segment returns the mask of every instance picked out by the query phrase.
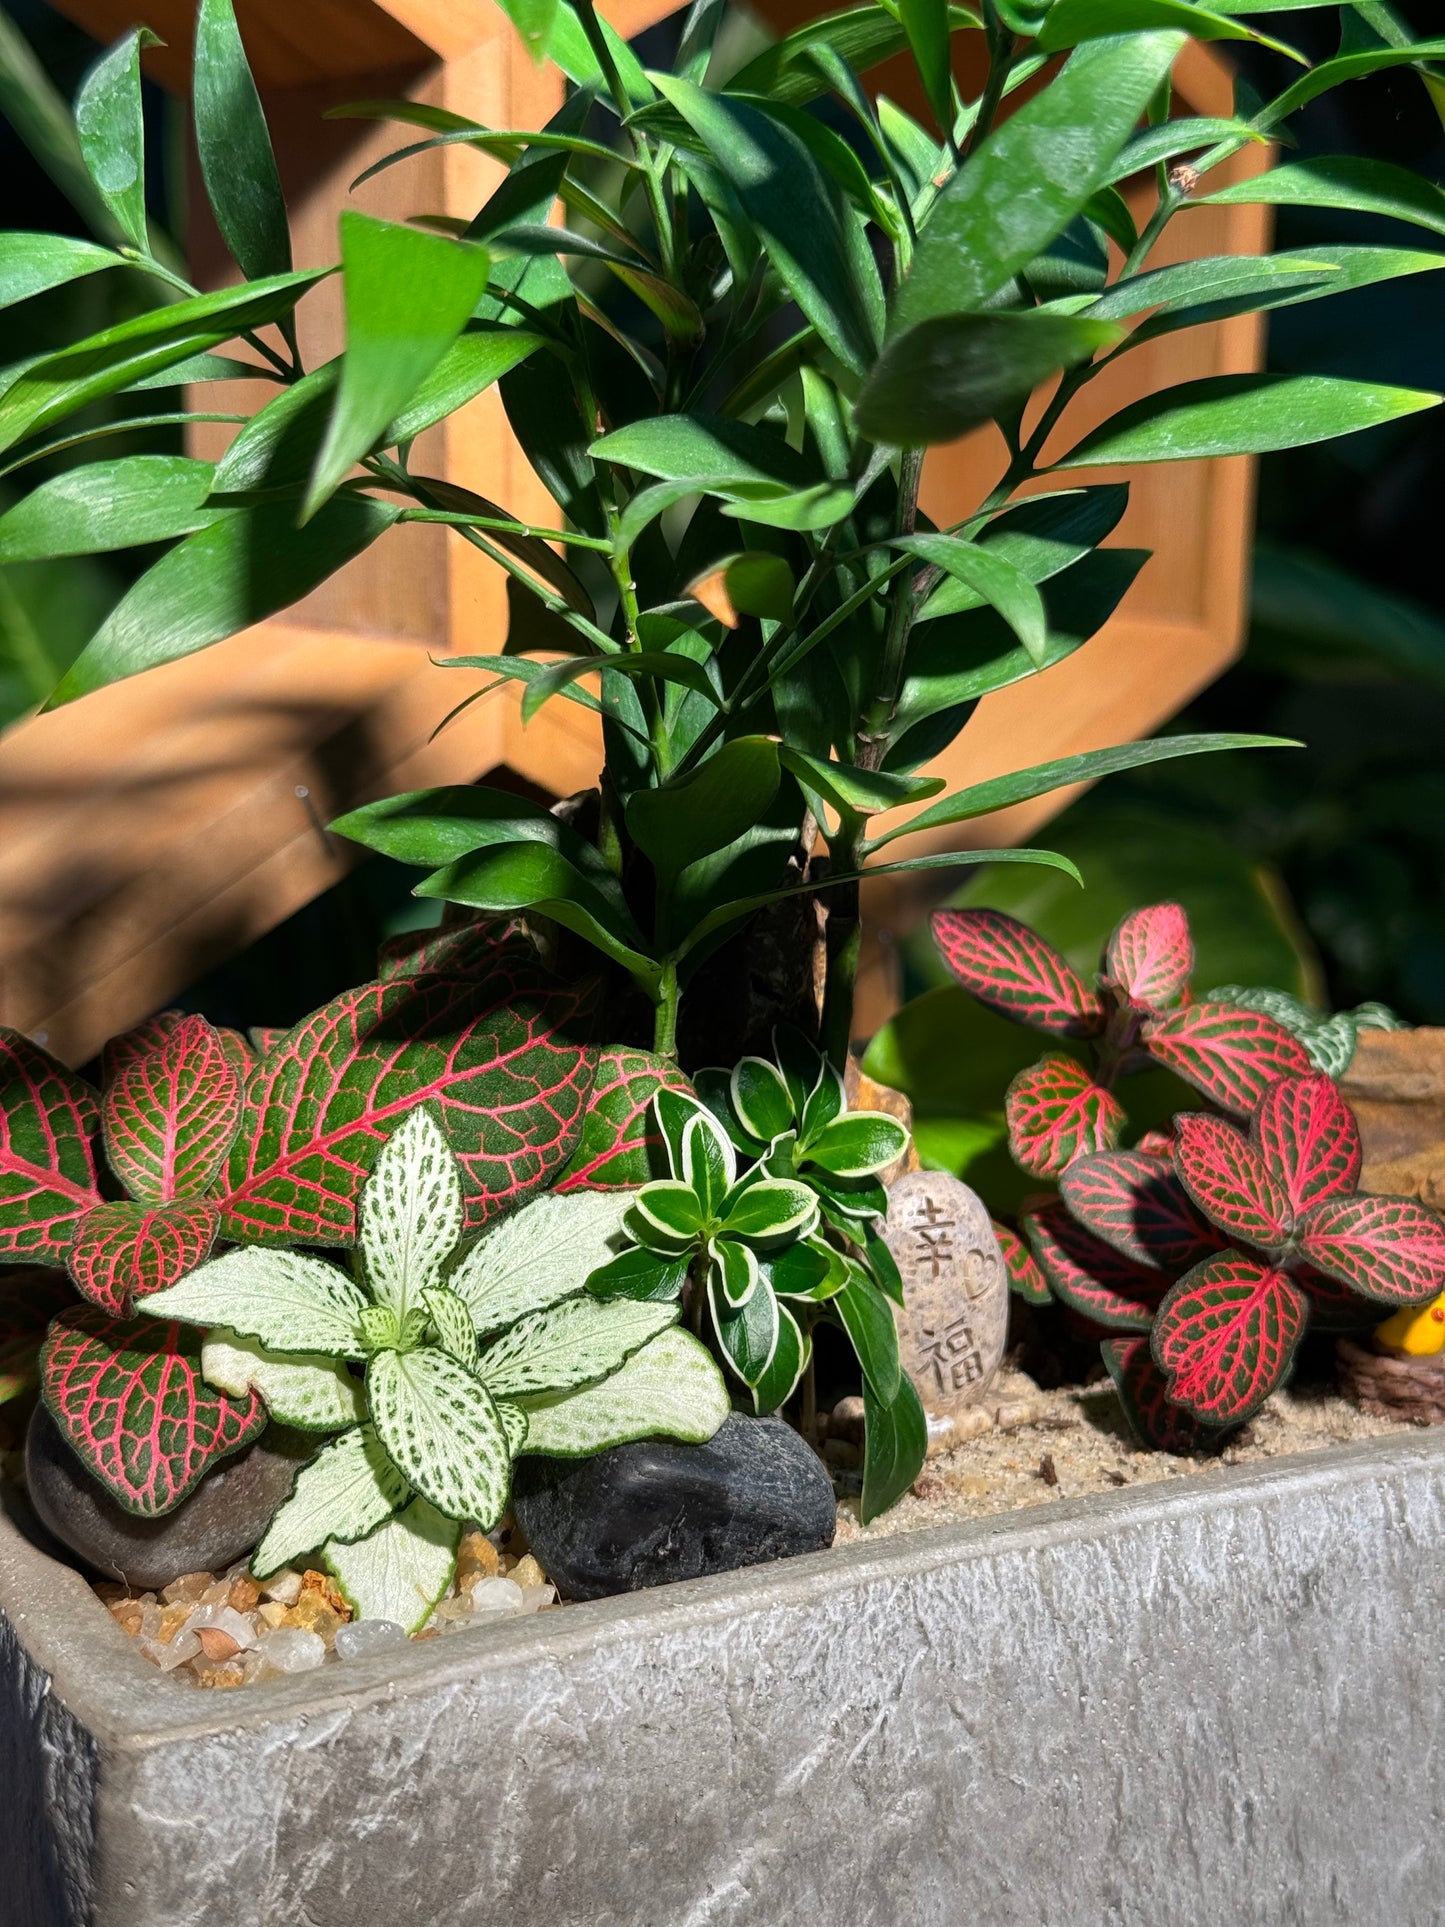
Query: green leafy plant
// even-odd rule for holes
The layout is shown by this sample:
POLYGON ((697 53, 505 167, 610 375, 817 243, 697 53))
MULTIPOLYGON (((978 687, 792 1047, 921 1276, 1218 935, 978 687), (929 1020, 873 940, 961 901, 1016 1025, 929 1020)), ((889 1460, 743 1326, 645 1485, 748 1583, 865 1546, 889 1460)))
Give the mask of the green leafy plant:
POLYGON ((335 1435, 302 1467, 254 1556, 253 1569, 263 1578, 316 1547, 359 1616, 387 1618, 416 1631, 450 1583, 463 1522, 495 1527, 508 1500, 513 1460, 523 1451, 578 1457, 649 1434, 705 1442, 728 1414, 721 1372, 666 1303, 600 1302, 583 1288, 619 1229, 626 1200, 603 1192, 537 1198, 458 1251, 466 1226, 463 1172, 430 1105, 411 1108, 383 1147, 360 1196, 359 1261, 351 1274, 317 1257, 263 1246, 241 1246, 142 1302, 145 1316, 203 1328, 199 1367, 209 1385, 231 1399, 259 1404, 278 1422, 335 1435))
MULTIPOLYGON (((601 714, 606 762, 591 813, 572 824, 487 788, 389 799, 343 819, 342 832, 427 870, 418 893, 543 923, 588 947, 653 1006, 653 1048, 676 1055, 679 998, 709 955, 756 912, 790 893, 830 893, 823 1038, 840 1065, 850 1029, 860 873, 970 863, 975 853, 896 857, 895 844, 1111 771, 1262 739, 1181 737, 1057 759, 944 796, 923 770, 990 692, 1048 671, 1103 626, 1145 558, 1107 544, 1128 500, 1124 484, 1088 481, 1088 468, 1286 448, 1399 419, 1437 396, 1314 374, 1228 376, 1146 396, 1088 432, 1070 429, 1070 406, 1100 371, 1148 340, 1231 313, 1264 311, 1436 267, 1435 253, 1387 246, 1151 265, 1160 237, 1191 205, 1267 201, 1372 208, 1438 230, 1426 184, 1353 157, 1281 166, 1215 193, 1209 176, 1239 149, 1273 138, 1331 86, 1440 55, 1436 40, 1343 49, 1262 102, 1215 121, 1171 118, 1170 71, 1188 34, 1285 44, 1209 7, 1137 0, 846 12, 804 26, 717 84, 718 6, 694 10, 672 72, 647 72, 585 0, 517 11, 529 48, 561 66, 573 91, 545 131, 496 129, 404 102, 358 102, 349 112, 419 127, 390 162, 456 142, 503 159, 509 174, 460 235, 342 216, 345 354, 314 370, 301 365, 292 316, 324 270, 296 272, 267 135, 229 0, 202 0, 196 44, 194 118, 204 184, 243 281, 213 294, 191 289, 156 252, 143 217, 138 30, 102 59, 77 103, 77 145, 106 218, 99 242, 12 233, 0 245, 0 294, 12 300, 126 263, 157 287, 155 310, 33 361, 0 397, 0 443, 14 468, 100 432, 73 423, 90 402, 160 380, 197 382, 245 368, 280 391, 246 421, 222 462, 163 471, 140 456, 101 460, 43 484, 0 518, 29 556, 170 542, 93 635, 51 699, 60 702, 210 643, 286 606, 401 520, 445 523, 512 576, 505 648, 447 659, 451 671, 522 683, 524 714, 561 699, 601 714), (414 467, 415 438, 494 382, 524 451, 560 506, 551 529, 414 467), (918 506, 923 447, 992 420, 1005 444, 1000 478, 962 521, 936 529, 918 506), (868 95, 861 76, 905 50, 915 59, 937 130, 868 95), (982 31, 989 61, 982 95, 964 101, 951 81, 951 36, 982 31), (1138 228, 1118 184, 1154 171, 1158 201, 1138 228), (850 138, 812 111, 825 96, 850 138)), ((1048 852, 1005 852, 989 859, 1059 864, 1048 852)))
POLYGON ((803 1385, 802 1429, 812 1429, 812 1328, 826 1317, 849 1339, 861 1369, 865 1402, 863 1518, 885 1511, 916 1478, 926 1451, 926 1430, 918 1396, 901 1369, 891 1300, 902 1304, 902 1282, 878 1227, 887 1202, 877 1175, 903 1155, 910 1140, 902 1123, 880 1112, 847 1110, 843 1081, 820 1052, 798 1033, 782 1029, 776 1038, 777 1062, 746 1056, 729 1072, 702 1072, 696 1095, 665 1087, 652 1100, 672 1175, 644 1185, 622 1220, 633 1245, 593 1272, 587 1288, 602 1300, 687 1301, 693 1329, 708 1331, 719 1355, 762 1413, 776 1411, 803 1385))

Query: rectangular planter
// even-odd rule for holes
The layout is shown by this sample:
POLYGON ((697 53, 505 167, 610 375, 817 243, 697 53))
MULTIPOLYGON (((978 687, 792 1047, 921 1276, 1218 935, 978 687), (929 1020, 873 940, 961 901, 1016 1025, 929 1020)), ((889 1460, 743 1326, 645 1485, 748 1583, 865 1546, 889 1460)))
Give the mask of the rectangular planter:
POLYGON ((561 1927, 770 1927, 809 1920, 844 1927, 1062 1927, 1439 1922, 1445 1914, 1442 1618, 1445 1614, 1445 1434, 1381 1440, 916 1534, 515 1622, 271 1685, 211 1696, 157 1677, 77 1578, 0 1521, 0 1919, 13 1927, 249 1927, 272 1920, 314 1927, 466 1927, 496 1919, 561 1927))

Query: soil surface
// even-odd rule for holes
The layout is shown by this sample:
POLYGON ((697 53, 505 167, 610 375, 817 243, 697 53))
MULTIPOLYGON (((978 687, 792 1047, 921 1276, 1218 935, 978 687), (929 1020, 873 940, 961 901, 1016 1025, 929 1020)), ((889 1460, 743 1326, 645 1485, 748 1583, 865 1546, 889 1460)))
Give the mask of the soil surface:
POLYGON ((994 1379, 984 1409, 1012 1420, 1030 1414, 1026 1422, 998 1426, 929 1460, 910 1494, 866 1528, 859 1523, 857 1497, 840 1499, 836 1544, 842 1545, 1149 1482, 1216 1476, 1220 1470, 1383 1435, 1417 1430, 1411 1423, 1368 1414, 1331 1388, 1306 1386, 1276 1392, 1259 1414, 1214 1457, 1183 1458, 1141 1448, 1130 1433, 1111 1381, 1045 1392, 1022 1372, 1005 1368, 994 1379))

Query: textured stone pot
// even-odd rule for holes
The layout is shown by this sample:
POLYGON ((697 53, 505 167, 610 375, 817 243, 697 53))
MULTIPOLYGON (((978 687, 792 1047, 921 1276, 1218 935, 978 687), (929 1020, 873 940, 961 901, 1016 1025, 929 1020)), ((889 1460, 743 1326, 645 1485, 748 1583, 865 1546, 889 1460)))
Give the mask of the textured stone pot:
POLYGON ((1445 1434, 1423 1433, 908 1536, 584 1606, 249 1690, 207 1697, 152 1672, 81 1584, 5 1525, 0 1535, 0 1917, 8 1927, 249 1927, 270 1919, 330 1927, 464 1927, 498 1917, 569 1927, 772 1927, 804 1919, 855 1927, 1074 1927, 1237 1927, 1349 1922, 1418 1927, 1442 1919, 1445 1681, 1436 1636, 1445 1607, 1445 1434))

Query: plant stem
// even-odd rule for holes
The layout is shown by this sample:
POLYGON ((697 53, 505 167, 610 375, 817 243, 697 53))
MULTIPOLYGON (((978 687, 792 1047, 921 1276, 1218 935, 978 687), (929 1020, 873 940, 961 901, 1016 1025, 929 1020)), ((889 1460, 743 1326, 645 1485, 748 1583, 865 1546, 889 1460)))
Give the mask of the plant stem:
POLYGON ((675 1061, 677 1056, 677 1026, 679 1002, 679 991, 676 960, 669 958, 662 961, 655 1017, 653 1050, 659 1055, 675 1061))
POLYGON ((988 73, 976 118, 962 151, 962 157, 965 162, 991 130, 1004 94, 1010 71, 1015 44, 1015 36, 999 21, 993 6, 986 1, 984 11, 990 61, 988 73))
MULTIPOLYGON (((869 709, 855 762, 860 769, 873 770, 880 768, 888 745, 888 733, 903 685, 908 639, 920 603, 912 577, 901 572, 894 581, 877 696, 869 709)), ((924 452, 922 447, 903 449, 900 468, 897 534, 904 537, 914 534, 924 452)))

